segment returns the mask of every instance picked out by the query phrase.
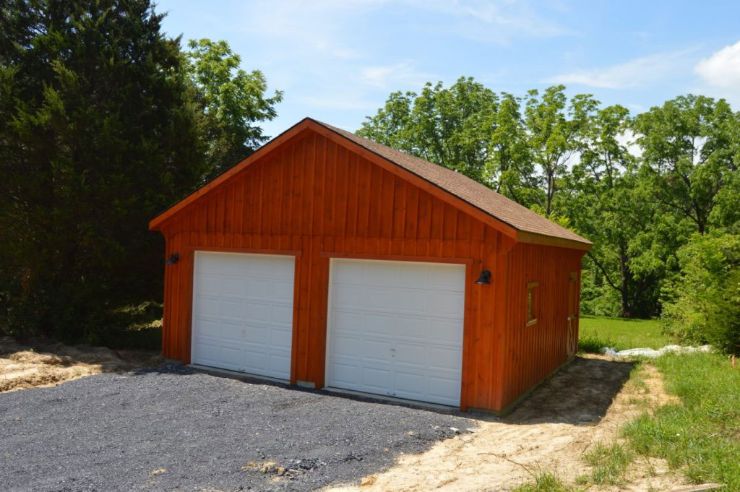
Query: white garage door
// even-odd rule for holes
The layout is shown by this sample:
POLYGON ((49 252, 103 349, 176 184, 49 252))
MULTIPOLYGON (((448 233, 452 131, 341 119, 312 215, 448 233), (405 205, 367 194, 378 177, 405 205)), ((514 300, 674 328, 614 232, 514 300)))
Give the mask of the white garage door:
POLYGON ((334 259, 331 263, 329 322, 327 357, 327 386, 408 399, 458 406, 460 401, 465 281, 465 267, 461 265, 426 263, 334 259))
POLYGON ((194 270, 193 302, 192 363, 282 379, 290 379, 292 329, 294 265, 294 258, 287 256, 224 253, 196 252, 194 270))

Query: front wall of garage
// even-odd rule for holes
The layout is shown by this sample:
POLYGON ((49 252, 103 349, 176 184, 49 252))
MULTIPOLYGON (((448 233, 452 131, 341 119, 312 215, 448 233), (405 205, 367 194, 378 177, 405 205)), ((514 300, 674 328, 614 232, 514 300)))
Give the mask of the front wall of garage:
POLYGON ((466 267, 466 290, 461 407, 496 409, 500 404, 500 374, 494 371, 495 352, 501 349, 503 318, 494 323, 496 308, 497 270, 505 268, 505 252, 513 243, 499 232, 355 153, 314 132, 306 131, 252 164, 218 188, 188 206, 164 224, 163 232, 167 240, 167 255, 178 252, 181 261, 166 268, 163 350, 165 356, 190 363, 193 261, 194 250, 206 250, 290 254, 296 256, 293 351, 291 380, 324 386, 329 259, 336 257, 461 263, 466 267), (494 283, 488 286, 475 285, 474 281, 484 266, 494 272, 494 283))

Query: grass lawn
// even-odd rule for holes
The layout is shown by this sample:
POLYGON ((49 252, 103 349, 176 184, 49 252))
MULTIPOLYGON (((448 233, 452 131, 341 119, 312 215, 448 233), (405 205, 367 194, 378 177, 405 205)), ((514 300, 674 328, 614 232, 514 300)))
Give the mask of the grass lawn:
POLYGON ((662 333, 662 329, 658 320, 649 320, 614 318, 586 316, 582 316, 579 325, 579 347, 582 352, 598 352, 603 347, 607 346, 622 350, 630 348, 645 347, 657 349, 674 342, 670 337, 662 333))
POLYGON ((664 375, 667 391, 679 397, 682 403, 659 407, 653 415, 646 414, 626 426, 624 433, 636 453, 665 458, 672 468, 680 470, 695 483, 710 482, 724 483, 726 490, 740 491, 740 369, 731 367, 727 357, 717 354, 669 354, 656 359, 654 363, 664 375))

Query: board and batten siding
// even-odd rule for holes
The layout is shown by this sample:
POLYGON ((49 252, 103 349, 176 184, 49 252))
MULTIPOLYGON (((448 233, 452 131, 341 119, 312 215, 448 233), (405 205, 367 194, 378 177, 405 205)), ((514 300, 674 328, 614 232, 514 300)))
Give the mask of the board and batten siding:
MULTIPOLYGON (((519 243, 513 247, 508 256, 509 278, 510 287, 506 304, 508 309, 508 328, 500 361, 504 385, 501 389, 503 406, 511 405, 528 390, 542 381, 567 360, 567 338, 569 282, 571 275, 580 283, 582 251, 519 243), (528 326, 527 313, 527 287, 532 281, 537 283, 536 306, 537 322, 528 326)), ((576 311, 575 328, 576 341, 578 332, 578 317, 576 311)), ((577 297, 573 302, 578 303, 577 297)))
POLYGON ((461 408, 501 410, 517 396, 519 389, 561 365, 567 358, 556 349, 544 347, 557 333, 543 337, 548 330, 562 330, 560 319, 528 331, 509 322, 517 319, 518 286, 523 276, 542 275, 541 283, 552 283, 553 296, 543 296, 543 302, 556 303, 567 289, 567 272, 561 280, 562 258, 579 273, 580 252, 559 248, 515 244, 515 240, 434 195, 436 190, 418 186, 365 157, 316 132, 304 130, 185 207, 160 226, 166 240, 166 257, 178 252, 180 261, 165 268, 165 299, 163 333, 163 355, 190 363, 193 262, 194 251, 203 250, 295 255, 294 305, 291 383, 309 382, 320 388, 324 386, 329 258, 356 258, 460 263, 466 265, 466 294, 464 327, 461 408), (476 279, 483 268, 492 270, 492 285, 475 285, 476 279), (551 259, 545 252, 562 252, 551 259), (506 383, 505 377, 515 377, 515 383, 506 383))

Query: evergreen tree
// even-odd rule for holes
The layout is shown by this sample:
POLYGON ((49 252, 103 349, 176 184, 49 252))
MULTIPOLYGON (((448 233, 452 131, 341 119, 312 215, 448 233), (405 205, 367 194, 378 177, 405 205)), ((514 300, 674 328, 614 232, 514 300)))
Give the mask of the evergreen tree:
POLYGON ((122 304, 161 297, 162 247, 160 238, 147 232, 148 220, 196 186, 206 169, 192 87, 185 69, 178 39, 168 39, 161 31, 162 15, 156 14, 149 0, 18 0, 5 3, 0 12, 0 215, 0 291, 3 297, 0 312, 0 327, 16 335, 40 331, 66 339, 84 338, 95 343, 111 323, 111 313, 122 304))

